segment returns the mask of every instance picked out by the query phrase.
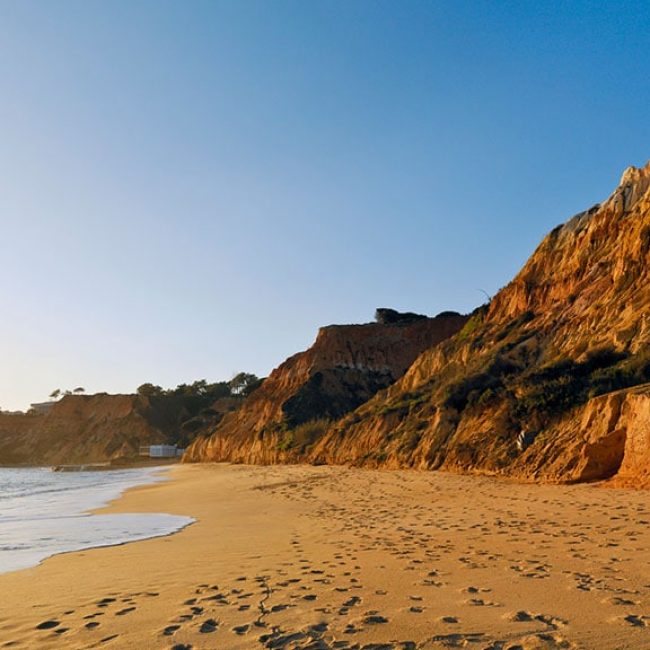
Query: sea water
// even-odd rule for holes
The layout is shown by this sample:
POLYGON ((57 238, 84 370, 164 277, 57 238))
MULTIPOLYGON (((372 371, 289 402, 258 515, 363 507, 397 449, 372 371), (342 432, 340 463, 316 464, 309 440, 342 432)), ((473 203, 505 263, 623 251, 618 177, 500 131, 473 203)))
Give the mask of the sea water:
POLYGON ((192 518, 159 513, 89 514, 88 511, 101 507, 130 487, 164 480, 164 472, 159 468, 146 468, 119 470, 80 472, 54 472, 47 468, 0 468, 0 573, 21 569, 36 565, 46 558, 55 554, 95 547, 115 545, 169 534, 179 530, 193 522, 192 518))

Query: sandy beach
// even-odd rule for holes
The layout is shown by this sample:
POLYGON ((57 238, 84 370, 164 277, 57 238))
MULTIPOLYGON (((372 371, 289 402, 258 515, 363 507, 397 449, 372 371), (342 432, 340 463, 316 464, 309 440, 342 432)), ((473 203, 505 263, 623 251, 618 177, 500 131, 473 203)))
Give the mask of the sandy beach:
POLYGON ((168 482, 132 489, 102 512, 162 512, 194 516, 198 522, 168 537, 56 556, 31 569, 0 575, 0 647, 33 648, 173 648, 179 649, 320 648, 475 648, 479 650, 529 650, 560 648, 602 650, 650 648, 650 512, 648 493, 588 486, 538 486, 438 473, 373 471, 331 467, 188 465, 171 468, 168 482))

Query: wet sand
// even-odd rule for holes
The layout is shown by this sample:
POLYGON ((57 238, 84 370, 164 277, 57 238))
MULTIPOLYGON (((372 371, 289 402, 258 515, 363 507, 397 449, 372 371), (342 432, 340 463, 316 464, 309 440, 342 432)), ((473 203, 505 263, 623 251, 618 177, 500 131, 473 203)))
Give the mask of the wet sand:
POLYGON ((593 650, 650 649, 650 493, 590 486, 548 486, 520 485, 483 478, 424 472, 394 472, 306 466, 272 467, 204 465, 172 467, 170 481, 130 490, 104 512, 165 512, 196 517, 198 522, 173 536, 53 557, 33 569, 0 575, 0 647, 31 648, 321 649, 468 648, 479 650, 532 650, 566 648, 593 650))

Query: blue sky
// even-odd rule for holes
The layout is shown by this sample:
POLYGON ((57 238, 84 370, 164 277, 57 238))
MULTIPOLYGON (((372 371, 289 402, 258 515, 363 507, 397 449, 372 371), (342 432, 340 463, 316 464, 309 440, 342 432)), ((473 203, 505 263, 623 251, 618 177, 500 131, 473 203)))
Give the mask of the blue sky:
POLYGON ((433 314, 446 309, 469 311, 509 281, 548 230, 609 194, 626 166, 644 164, 650 156, 649 123, 650 6, 641 2, 303 2, 96 1, 12 2, 0 2, 0 299, 0 408, 23 408, 57 388, 85 387, 90 391, 129 392, 147 380, 167 387, 200 378, 225 380, 240 369, 264 375, 290 354, 309 346, 321 324, 371 321, 376 307, 385 306, 433 314))

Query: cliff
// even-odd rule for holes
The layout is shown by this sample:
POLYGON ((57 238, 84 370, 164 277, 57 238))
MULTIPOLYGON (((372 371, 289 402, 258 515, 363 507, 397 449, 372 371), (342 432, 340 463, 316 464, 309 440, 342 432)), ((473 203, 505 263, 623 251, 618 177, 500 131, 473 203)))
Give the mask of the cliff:
POLYGON ((391 310, 378 310, 382 322, 360 325, 337 325, 321 328, 313 346, 306 351, 292 356, 272 372, 262 385, 244 403, 238 411, 227 415, 210 435, 197 438, 184 457, 184 461, 224 460, 257 463, 285 462, 300 459, 334 421, 365 402, 379 390, 388 386, 403 374, 421 352, 458 332, 468 318, 452 312, 443 313, 435 318, 420 317, 414 314, 399 314, 391 310))
POLYGON ((126 459, 136 457, 140 445, 176 442, 184 410, 182 403, 136 395, 118 395, 99 394, 67 396, 55 403, 46 414, 0 414, 0 464, 12 465, 67 464, 101 462, 117 459, 126 459))
POLYGON ((237 396, 205 409, 204 396, 188 410, 197 397, 178 390, 163 396, 70 396, 55 405, 47 415, 0 415, 0 463, 66 463, 99 461, 134 455, 141 444, 193 440, 183 460, 270 463, 299 461, 484 473, 534 481, 569 482, 609 479, 617 485, 650 486, 650 163, 642 168, 628 168, 612 196, 550 231, 516 277, 489 302, 467 317, 449 311, 431 319, 381 308, 377 323, 323 327, 312 347, 287 359, 245 400, 237 396))
POLYGON ((610 199, 576 216, 547 235, 518 275, 485 306, 477 311, 458 335, 421 355, 401 380, 332 426, 307 455, 312 462, 347 463, 375 466, 436 468, 507 475, 521 479, 566 482, 611 478, 625 485, 647 485, 650 436, 650 288, 648 273, 650 258, 650 164, 640 169, 628 168, 610 199))

